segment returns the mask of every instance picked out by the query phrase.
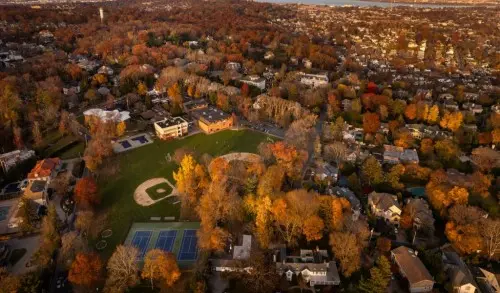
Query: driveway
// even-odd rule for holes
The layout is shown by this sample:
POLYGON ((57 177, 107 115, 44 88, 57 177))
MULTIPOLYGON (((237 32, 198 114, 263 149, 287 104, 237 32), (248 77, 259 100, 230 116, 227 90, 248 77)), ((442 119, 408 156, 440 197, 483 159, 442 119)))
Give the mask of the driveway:
POLYGON ((40 242, 40 235, 27 237, 19 238, 15 238, 8 241, 7 244, 10 245, 12 251, 23 248, 26 249, 26 253, 23 256, 11 269, 12 274, 20 275, 32 270, 36 268, 34 267, 36 266, 26 267, 26 265, 36 251, 38 250, 40 242))

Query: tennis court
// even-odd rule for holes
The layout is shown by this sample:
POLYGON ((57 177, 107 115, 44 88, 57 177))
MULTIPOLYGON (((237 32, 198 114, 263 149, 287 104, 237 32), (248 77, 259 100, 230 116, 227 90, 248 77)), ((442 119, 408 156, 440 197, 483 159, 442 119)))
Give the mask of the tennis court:
POLYGON ((184 232, 182 242, 179 253, 178 254, 178 260, 188 261, 192 261, 196 260, 197 256, 197 243, 196 230, 184 230, 184 232))
POLYGON ((152 235, 152 231, 136 231, 132 240, 131 244, 136 247, 139 251, 139 255, 138 258, 143 258, 149 245, 149 241, 150 241, 152 235))
POLYGON ((145 222, 133 223, 124 242, 125 245, 129 245, 139 248, 139 254, 138 260, 141 266, 146 253, 153 249, 160 249, 174 254, 177 258, 178 264, 181 269, 191 269, 198 256, 197 238, 196 233, 200 226, 200 222, 175 222, 163 221, 161 222, 145 222))
POLYGON ((169 230, 165 231, 161 231, 156 242, 155 248, 157 249, 161 249, 167 252, 172 252, 177 233, 177 230, 169 230))

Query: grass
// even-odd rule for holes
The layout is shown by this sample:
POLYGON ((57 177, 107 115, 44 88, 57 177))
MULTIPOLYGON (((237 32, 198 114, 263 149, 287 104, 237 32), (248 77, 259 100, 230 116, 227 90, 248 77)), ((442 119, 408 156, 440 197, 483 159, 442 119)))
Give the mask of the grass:
POLYGON ((59 157, 63 159, 69 159, 77 157, 83 153, 85 147, 83 142, 78 139, 78 137, 71 135, 62 136, 56 128, 43 134, 43 141, 37 149, 43 153, 44 157, 59 157))
POLYGON ((150 197, 154 200, 157 200, 162 198, 168 195, 172 192, 172 188, 168 183, 164 182, 149 188, 146 191, 150 197), (157 191, 160 189, 166 190, 164 192, 160 193, 157 191))
POLYGON ((116 246, 124 241, 128 231, 133 222, 142 222, 149 221, 150 217, 160 217, 173 216, 179 219, 180 205, 174 205, 169 201, 165 200, 148 207, 142 207, 136 204, 133 198, 133 194, 137 186, 149 179, 157 177, 163 177, 174 183, 172 174, 178 167, 173 161, 169 162, 164 158, 168 154, 173 155, 175 150, 181 147, 186 147, 194 150, 200 154, 207 153, 215 157, 231 152, 256 152, 259 144, 266 140, 267 136, 260 133, 246 130, 236 131, 228 130, 209 135, 199 134, 187 137, 183 139, 171 141, 158 141, 130 151, 119 154, 115 157, 119 162, 120 170, 116 176, 98 179, 99 189, 102 196, 101 210, 109 212, 109 226, 113 231, 113 236, 107 239, 109 245, 103 251, 103 257, 109 257, 116 246))
POLYGON ((22 249, 17 249, 13 250, 9 258, 9 262, 12 266, 16 264, 25 254, 28 251, 24 248, 20 248, 22 249))

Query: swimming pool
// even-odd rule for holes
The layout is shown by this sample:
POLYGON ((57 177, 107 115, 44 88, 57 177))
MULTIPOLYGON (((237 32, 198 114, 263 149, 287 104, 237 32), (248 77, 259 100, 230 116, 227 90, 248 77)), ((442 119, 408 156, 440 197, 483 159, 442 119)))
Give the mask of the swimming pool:
POLYGON ((10 207, 8 206, 3 206, 1 207, 0 208, 0 222, 1 222, 7 219, 7 218, 9 211, 10 207))
POLYGON ((148 139, 143 135, 144 136, 139 136, 131 139, 131 140, 136 141, 142 144, 148 143, 148 139))
POLYGON ((123 148, 127 149, 127 148, 131 147, 131 143, 130 145, 129 141, 126 140, 119 143, 121 144, 123 148))
POLYGON ((407 188, 407 191, 411 193, 412 193, 413 196, 418 197, 426 197, 425 187, 421 186, 423 187, 415 187, 407 188))

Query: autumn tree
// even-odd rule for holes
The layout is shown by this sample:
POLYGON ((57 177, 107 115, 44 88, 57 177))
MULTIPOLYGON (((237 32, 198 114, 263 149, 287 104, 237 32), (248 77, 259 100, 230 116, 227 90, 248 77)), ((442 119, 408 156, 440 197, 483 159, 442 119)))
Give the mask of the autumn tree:
POLYGON ((491 185, 492 177, 491 175, 486 175, 480 172, 481 171, 476 171, 472 174, 471 179, 473 183, 471 186, 471 189, 472 193, 477 194, 486 199, 489 195, 489 189, 491 185))
POLYGON ((76 183, 74 192, 75 196, 75 200, 78 205, 83 208, 87 208, 94 207, 100 203, 100 199, 97 188, 97 185, 95 181, 92 177, 84 177, 76 183))
POLYGON ((42 136, 40 123, 38 121, 34 121, 32 127, 32 133, 35 145, 36 146, 41 146, 42 142, 43 142, 43 138, 42 136))
POLYGON ((404 113, 405 117, 409 120, 415 120, 417 116, 417 108, 416 104, 411 103, 413 104, 408 104, 405 109, 404 113))
POLYGON ((271 165, 273 166, 268 167, 260 179, 257 188, 257 195, 262 196, 273 196, 280 192, 284 181, 284 171, 281 167, 276 165, 271 165))
POLYGON ((486 218, 481 220, 481 224, 480 233, 483 239, 485 250, 486 255, 489 261, 493 259, 498 259, 500 256, 500 219, 486 218))
POLYGON ((341 165, 340 164, 346 160, 347 156, 347 151, 348 153, 347 146, 342 142, 337 142, 339 141, 326 145, 324 148, 324 155, 327 160, 335 161, 336 162, 339 167, 341 165))
POLYGON ((448 129, 454 132, 456 132, 461 126, 463 122, 463 116, 462 112, 459 111, 455 112, 450 112, 446 111, 441 119, 440 123, 440 127, 448 129))
MULTIPOLYGON (((285 196, 274 201, 271 210, 272 217, 273 217, 276 230, 287 244, 291 246, 295 245, 298 237, 305 232, 303 230, 306 220, 318 214, 317 213, 319 208, 319 201, 316 194, 301 189, 288 192, 285 196)), ((319 232, 317 231, 306 231, 310 233, 309 237, 314 238, 318 236, 319 232)))
POLYGON ((14 144, 18 149, 22 149, 24 147, 24 143, 22 134, 22 130, 21 128, 16 126, 16 127, 13 128, 13 140, 14 144))
POLYGON ((469 254, 479 251, 483 245, 483 240, 480 232, 480 222, 484 213, 479 208, 461 205, 458 205, 451 208, 449 212, 449 220, 446 224, 445 230, 445 234, 449 240, 460 253, 469 254))
POLYGON ((0 291, 2 293, 11 293, 20 292, 18 291, 21 287, 21 283, 19 277, 16 276, 8 271, 6 267, 0 267, 0 284, 2 284, 0 291))
POLYGON ((297 179, 300 175, 304 164, 307 159, 307 152, 298 150, 293 146, 287 144, 281 141, 270 145, 273 154, 279 166, 281 166, 285 171, 286 175, 292 179, 297 179))
POLYGON ((219 252, 224 251, 229 234, 226 230, 220 227, 213 226, 207 225, 201 225, 200 229, 197 232, 198 241, 198 245, 201 250, 219 252))
POLYGON ((500 167, 500 153, 496 150, 486 147, 480 147, 472 150, 472 161, 480 170, 484 172, 488 172, 492 169, 500 167))
POLYGON ((166 287, 170 287, 180 278, 181 274, 174 255, 159 249, 153 249, 146 254, 144 258, 144 266, 142 270, 141 277, 150 281, 152 289, 154 288, 154 282, 158 282, 162 285, 166 287))
POLYGON ((373 134, 377 132, 380 127, 380 122, 378 114, 374 113, 366 112, 368 113, 363 114, 363 129, 365 133, 373 134))
POLYGON ((433 235, 435 227, 434 226, 434 220, 432 212, 429 208, 427 202, 422 199, 410 199, 404 207, 401 217, 400 224, 403 229, 411 229, 415 227, 417 229, 424 232, 429 235, 433 235))
POLYGON ((137 259, 139 255, 137 247, 120 245, 119 244, 110 258, 107 265, 108 277, 107 277, 104 291, 112 293, 125 292, 139 283, 139 269, 137 259))
POLYGON ((47 267, 52 261, 55 252, 60 245, 61 237, 59 233, 59 228, 60 224, 58 218, 55 206, 51 203, 48 207, 47 214, 42 221, 41 231, 40 244, 39 248, 35 255, 35 259, 37 263, 42 267, 47 267))
POLYGON ((99 281, 101 277, 102 269, 102 263, 98 255, 94 253, 78 253, 75 258, 72 264, 68 274, 68 280, 72 283, 76 285, 84 287, 89 289, 99 281))
POLYGON ((382 168, 380 164, 375 157, 371 156, 369 156, 363 163, 361 167, 361 175, 364 181, 371 185, 374 184, 376 185, 382 183, 384 179, 382 168))
POLYGON ((318 216, 316 214, 305 220, 303 226, 303 233, 305 236, 307 241, 313 241, 322 239, 323 235, 324 225, 325 227, 323 220, 318 216))
POLYGON ((207 175, 204 167, 197 163, 192 155, 188 154, 182 159, 181 163, 177 172, 174 172, 173 176, 176 181, 176 186, 180 194, 180 198, 183 204, 189 206, 193 206, 198 201, 202 194, 204 189, 207 187, 208 183, 207 175))
POLYGON ((355 271, 359 270, 361 266, 360 261, 360 254, 361 248, 358 246, 359 244, 355 235, 349 232, 335 232, 330 235, 330 244, 335 257, 339 262, 342 273, 345 277, 351 276, 355 271))
POLYGON ((95 172, 99 166, 103 163, 103 161, 113 153, 112 142, 111 144, 112 139, 115 135, 115 127, 114 123, 106 123, 98 122, 93 125, 91 129, 92 137, 87 146, 84 153, 84 159, 86 166, 90 171, 95 172))
POLYGON ((385 174, 384 179, 384 180, 389 186, 395 190, 401 190, 405 187, 403 183, 399 182, 401 177, 405 172, 405 166, 401 164, 397 164, 393 166, 392 166, 389 172, 385 174))
POLYGON ((442 139, 444 140, 437 141, 434 146, 434 149, 438 158, 439 158, 446 162, 449 162, 456 158, 458 154, 459 150, 458 146, 452 141, 448 139, 442 139))
POLYGON ((391 241, 391 240, 385 237, 378 237, 377 240, 376 244, 377 250, 383 254, 384 254, 388 253, 391 249, 392 242, 391 241))
POLYGON ((317 117, 314 115, 308 115, 304 117, 295 121, 290 125, 285 134, 285 143, 299 150, 307 150, 309 145, 313 141, 316 134, 314 128, 316 121, 317 117))
POLYGON ((87 251, 87 244, 77 232, 72 231, 64 234, 61 238, 61 247, 58 254, 59 262, 69 269, 75 258, 78 252, 83 252, 87 251))

